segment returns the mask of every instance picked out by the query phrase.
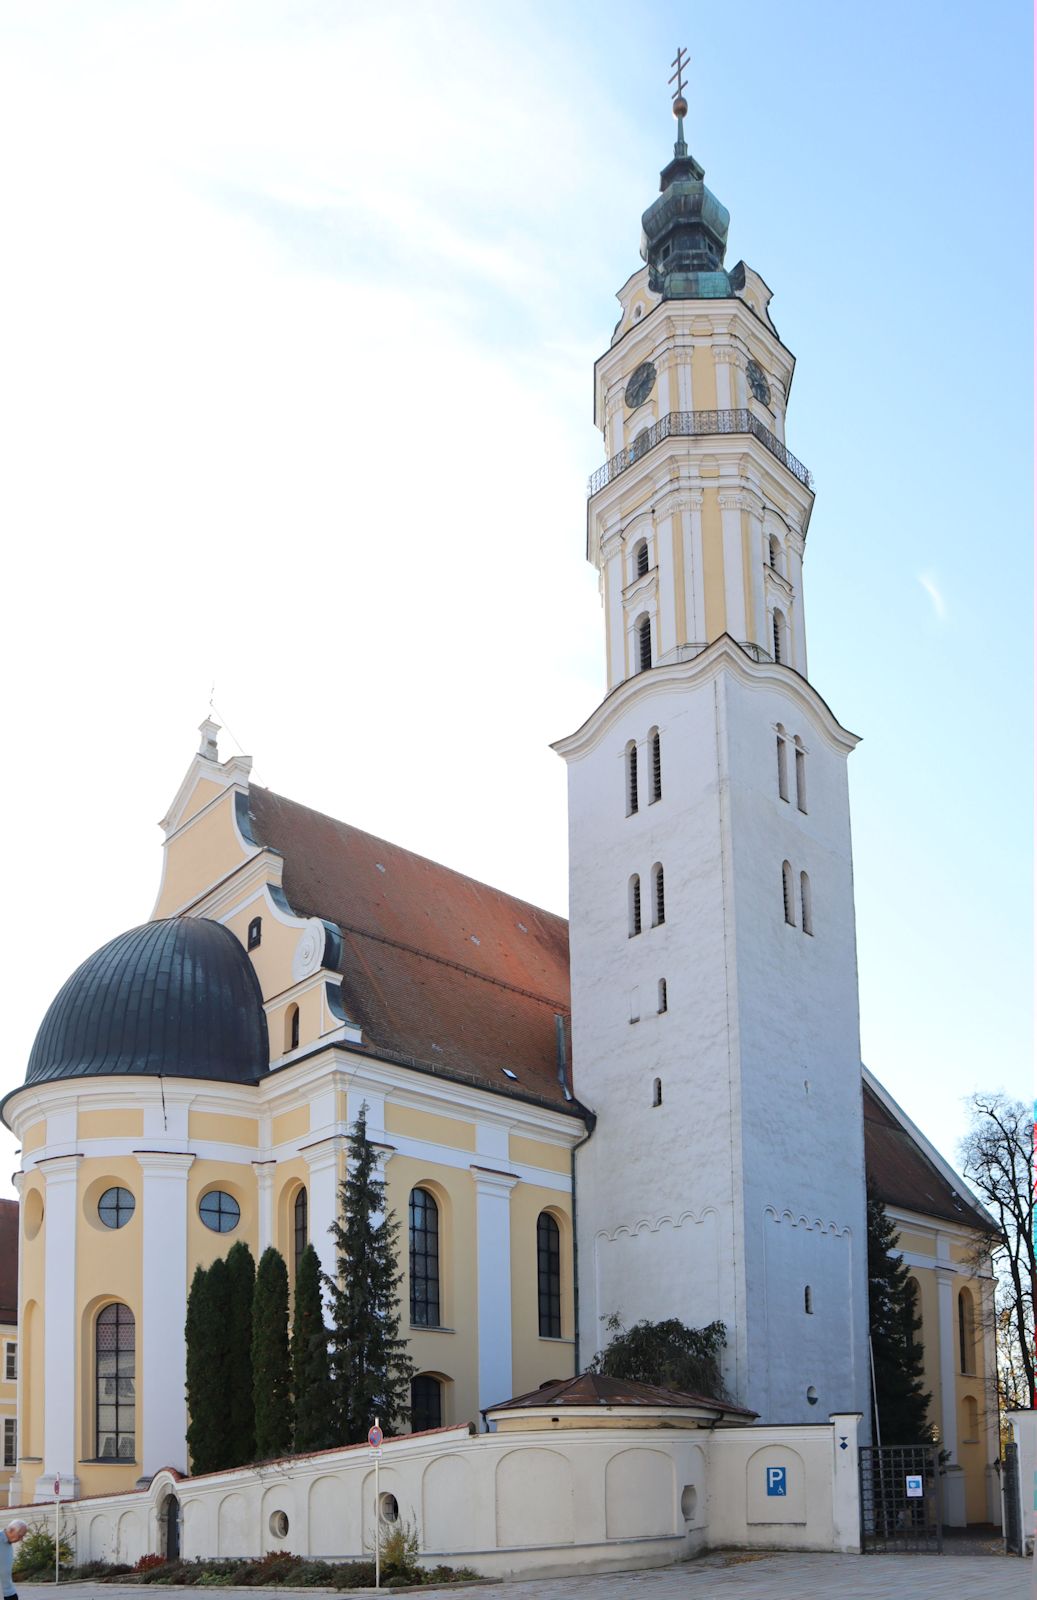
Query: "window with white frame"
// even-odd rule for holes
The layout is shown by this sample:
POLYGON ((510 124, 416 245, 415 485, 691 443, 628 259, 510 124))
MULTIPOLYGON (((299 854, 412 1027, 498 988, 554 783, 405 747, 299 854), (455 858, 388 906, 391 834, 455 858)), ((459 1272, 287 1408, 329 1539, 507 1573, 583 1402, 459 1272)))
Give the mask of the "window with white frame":
POLYGON ((17 1377, 17 1345, 13 1342, 7 1342, 5 1346, 4 1363, 4 1371, 5 1381, 15 1381, 17 1377))
POLYGON ((640 880, 639 875, 635 874, 630 877, 628 888, 628 932, 630 937, 638 935, 642 932, 640 880))
POLYGON ((772 615, 773 654, 775 662, 782 663, 787 662, 787 626, 784 614, 779 608, 775 608, 772 615))
POLYGON ((784 728, 779 724, 777 728, 776 740, 778 783, 779 798, 787 802, 789 799, 789 782, 787 744, 784 728))
POLYGON ((634 815, 638 810, 638 782, 637 749, 635 741, 630 741, 627 746, 625 759, 626 763, 626 791, 627 815, 634 815))
POLYGON ((664 869, 660 863, 656 863, 652 871, 653 905, 653 926, 659 926, 665 923, 665 900, 664 869))
POLYGON ((647 540, 641 539, 636 546, 634 553, 634 577, 638 578, 647 574, 649 570, 649 554, 647 540))
POLYGON ((661 740, 658 728, 651 728, 649 735, 649 741, 648 745, 651 789, 650 802, 654 803, 660 800, 662 796, 661 763, 661 740))
POLYGON ((807 811, 806 770, 805 757, 806 753, 798 736, 795 740, 795 771, 797 807, 804 815, 807 811))
POLYGON ((637 645, 638 671, 644 671, 650 669, 652 665, 651 624, 649 616, 643 616, 637 624, 637 645))
POLYGON ((17 1464, 17 1420, 12 1417, 4 1417, 3 1446, 3 1468, 14 1468, 17 1464))

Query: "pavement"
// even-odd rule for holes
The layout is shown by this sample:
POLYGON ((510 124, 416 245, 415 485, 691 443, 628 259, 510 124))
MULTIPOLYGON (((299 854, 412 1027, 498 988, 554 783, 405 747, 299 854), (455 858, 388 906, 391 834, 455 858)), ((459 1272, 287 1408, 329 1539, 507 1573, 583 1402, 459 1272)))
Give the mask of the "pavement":
MULTIPOLYGON (((725 1556, 717 1554, 680 1566, 651 1571, 551 1579, 529 1579, 464 1586, 432 1586, 404 1592, 430 1597, 470 1596, 472 1600, 629 1600, 1029 1600, 1033 1593, 1034 1563, 1015 1557, 992 1556, 964 1563, 950 1556, 896 1555, 843 1556, 820 1554, 725 1556)), ((212 1596, 213 1588, 85 1583, 62 1585, 59 1591, 72 1600, 106 1600, 112 1597, 212 1596)), ((340 1600, 370 1600, 373 1590, 332 1591, 323 1589, 219 1587, 215 1592, 227 1600, 250 1600, 338 1594, 340 1600)), ((21 1585, 20 1600, 55 1600, 54 1585, 21 1585)))

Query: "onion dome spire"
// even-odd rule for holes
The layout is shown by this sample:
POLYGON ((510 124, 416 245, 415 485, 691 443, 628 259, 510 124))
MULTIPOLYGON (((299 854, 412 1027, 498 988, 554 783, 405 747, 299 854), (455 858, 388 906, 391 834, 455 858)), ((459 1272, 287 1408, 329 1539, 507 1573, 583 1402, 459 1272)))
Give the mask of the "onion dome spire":
POLYGON ((723 267, 730 215, 704 184, 704 168, 689 154, 683 128, 689 106, 683 92, 683 73, 688 54, 681 48, 672 64, 676 69, 669 83, 678 83, 673 95, 673 113, 678 123, 673 159, 660 174, 660 195, 642 216, 641 256, 649 265, 649 288, 667 299, 727 298, 733 293, 729 276, 723 267))

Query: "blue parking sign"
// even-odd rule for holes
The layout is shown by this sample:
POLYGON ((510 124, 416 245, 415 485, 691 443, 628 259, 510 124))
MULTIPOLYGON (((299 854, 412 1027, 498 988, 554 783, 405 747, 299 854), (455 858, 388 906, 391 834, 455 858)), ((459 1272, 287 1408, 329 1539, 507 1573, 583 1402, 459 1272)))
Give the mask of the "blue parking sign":
POLYGON ((783 1497, 787 1495, 787 1469, 783 1467, 767 1467, 766 1472, 766 1492, 768 1497, 778 1496, 783 1497))

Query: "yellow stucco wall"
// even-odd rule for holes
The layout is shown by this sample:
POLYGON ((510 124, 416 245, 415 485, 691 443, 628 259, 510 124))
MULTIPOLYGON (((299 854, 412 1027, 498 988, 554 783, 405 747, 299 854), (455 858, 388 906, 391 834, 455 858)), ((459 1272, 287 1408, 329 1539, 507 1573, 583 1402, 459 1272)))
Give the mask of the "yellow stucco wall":
POLYGON ((46 1141, 46 1119, 44 1118, 34 1123, 25 1130, 22 1140, 22 1153, 29 1154, 42 1147, 46 1141))
POLYGON ((395 1132, 431 1143, 474 1152, 476 1147, 476 1130, 474 1125, 461 1120, 417 1110, 388 1101, 385 1107, 385 1127, 387 1132, 395 1132))
MULTIPOLYGON (((88 1157, 80 1162, 77 1177, 76 1314, 78 1338, 78 1411, 76 1421, 76 1457, 82 1495, 131 1489, 142 1468, 138 1462, 97 1462, 94 1404, 96 1389, 95 1363, 96 1317, 106 1304, 121 1302, 133 1312, 136 1326, 136 1371, 140 1374, 146 1329, 143 1316, 142 1279, 142 1176, 139 1164, 134 1157, 88 1157), (138 1205, 129 1221, 120 1229, 107 1228, 98 1217, 97 1204, 105 1189, 120 1185, 133 1193, 138 1205)), ((136 1427, 138 1452, 141 1438, 141 1393, 138 1379, 136 1427)))
POLYGON ((259 1148, 259 1124, 256 1118, 190 1110, 189 1115, 189 1136, 192 1141, 196 1140, 259 1148))
POLYGON ((271 1138, 274 1147, 303 1138, 310 1130, 310 1113, 308 1104, 272 1117, 271 1138))
POLYGON ((522 1182, 511 1192, 511 1258, 513 1390, 516 1395, 529 1392, 548 1380, 572 1377, 574 1370, 573 1266, 571 1205, 568 1195, 522 1182), (549 1212, 558 1224, 561 1262, 561 1339, 540 1338, 537 1262, 537 1220, 543 1210, 549 1212))
POLYGON ((510 1157, 513 1162, 546 1169, 550 1171, 568 1176, 571 1170, 571 1154, 568 1148, 547 1143, 518 1135, 512 1133, 509 1144, 510 1157))
POLYGON ((707 642, 711 642, 722 634, 726 627, 722 522, 717 489, 706 487, 703 491, 702 518, 703 579, 705 602, 707 642))
POLYGON ((143 1136, 143 1110, 126 1107, 114 1107, 109 1109, 89 1110, 79 1109, 77 1123, 78 1136, 83 1139, 117 1138, 124 1137, 136 1138, 143 1136))
POLYGON ((179 834, 167 841, 165 852, 165 875, 154 913, 155 918, 168 917, 190 903, 248 859, 234 824, 234 791, 228 790, 222 799, 179 834))

